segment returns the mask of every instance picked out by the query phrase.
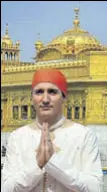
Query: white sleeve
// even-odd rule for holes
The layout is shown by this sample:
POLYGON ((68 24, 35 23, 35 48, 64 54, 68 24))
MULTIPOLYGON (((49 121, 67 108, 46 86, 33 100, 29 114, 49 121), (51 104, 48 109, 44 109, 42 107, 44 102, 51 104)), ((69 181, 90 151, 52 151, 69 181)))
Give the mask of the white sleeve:
POLYGON ((102 192, 103 190, 103 176, 101 166, 100 157, 97 143, 96 138, 93 134, 89 131, 84 141, 84 146, 82 146, 82 151, 81 162, 83 162, 83 166, 81 172, 75 167, 72 164, 71 167, 70 167, 67 161, 65 162, 58 157, 58 154, 54 154, 49 161, 45 166, 46 171, 58 181, 64 185, 67 188, 74 191, 75 192, 102 192))
POLYGON ((44 172, 44 171, 40 169, 36 163, 35 154, 34 152, 34 156, 32 158, 31 164, 30 162, 28 165, 28 166, 23 167, 24 163, 22 162, 21 161, 20 152, 18 151, 18 147, 15 142, 14 134, 11 134, 11 135, 9 138, 7 147, 5 160, 2 172, 2 192, 28 192, 36 186, 43 176, 44 172))

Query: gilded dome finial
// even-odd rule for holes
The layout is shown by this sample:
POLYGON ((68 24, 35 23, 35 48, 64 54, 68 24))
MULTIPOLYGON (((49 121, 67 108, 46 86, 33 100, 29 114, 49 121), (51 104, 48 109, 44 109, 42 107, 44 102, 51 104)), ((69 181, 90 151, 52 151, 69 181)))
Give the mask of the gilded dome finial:
POLYGON ((6 23, 5 35, 2 37, 2 43, 5 44, 12 46, 13 44, 12 40, 11 39, 9 36, 8 31, 8 23, 6 23))
POLYGON ((78 15, 79 15, 79 8, 75 8, 74 10, 76 15, 75 16, 74 22, 73 20, 74 26, 75 28, 79 28, 79 25, 80 23, 78 15))
POLYGON ((5 35, 9 36, 8 35, 8 23, 6 23, 6 26, 5 35))
POLYGON ((35 46, 35 47, 37 51, 41 49, 43 46, 43 44, 40 39, 40 33, 38 31, 38 41, 36 41, 35 46))

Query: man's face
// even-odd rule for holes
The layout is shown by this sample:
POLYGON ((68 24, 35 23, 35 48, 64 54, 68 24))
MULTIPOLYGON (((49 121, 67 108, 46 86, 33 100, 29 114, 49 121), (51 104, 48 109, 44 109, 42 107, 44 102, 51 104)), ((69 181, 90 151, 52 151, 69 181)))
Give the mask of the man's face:
POLYGON ((32 99, 34 106, 35 107, 37 116, 44 119, 46 116, 46 118, 51 117, 55 118, 56 117, 60 117, 62 113, 62 106, 64 98, 63 97, 61 92, 58 88, 58 87, 51 83, 47 82, 43 82, 38 84, 34 87, 32 95, 32 99))

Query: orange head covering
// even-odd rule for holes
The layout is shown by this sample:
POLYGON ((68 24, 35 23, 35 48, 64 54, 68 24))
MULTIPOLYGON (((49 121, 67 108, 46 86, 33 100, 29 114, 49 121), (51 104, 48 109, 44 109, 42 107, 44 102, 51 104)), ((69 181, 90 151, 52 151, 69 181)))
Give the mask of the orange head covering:
POLYGON ((63 92, 66 97, 67 89, 67 82, 65 77, 59 70, 55 69, 41 69, 37 71, 36 71, 33 76, 32 83, 32 87, 33 89, 35 85, 42 82, 49 82, 55 84, 61 91, 62 92, 63 92))

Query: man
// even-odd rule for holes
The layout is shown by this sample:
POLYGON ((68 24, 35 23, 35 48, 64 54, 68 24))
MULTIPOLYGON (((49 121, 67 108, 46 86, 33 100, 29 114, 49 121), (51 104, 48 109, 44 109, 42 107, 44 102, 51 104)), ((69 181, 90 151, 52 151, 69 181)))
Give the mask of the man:
POLYGON ((66 97, 67 93, 67 84, 65 76, 59 71, 55 69, 42 69, 35 72, 33 77, 32 84, 32 99, 34 106, 36 110, 36 120, 32 124, 24 126, 12 132, 8 142, 6 157, 2 173, 2 192, 102 192, 102 174, 100 158, 97 143, 96 138, 89 129, 80 124, 71 121, 65 118, 62 111, 64 101, 66 97))

